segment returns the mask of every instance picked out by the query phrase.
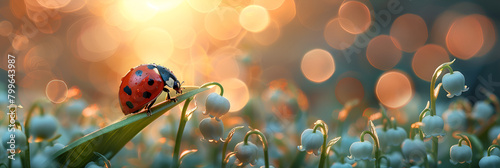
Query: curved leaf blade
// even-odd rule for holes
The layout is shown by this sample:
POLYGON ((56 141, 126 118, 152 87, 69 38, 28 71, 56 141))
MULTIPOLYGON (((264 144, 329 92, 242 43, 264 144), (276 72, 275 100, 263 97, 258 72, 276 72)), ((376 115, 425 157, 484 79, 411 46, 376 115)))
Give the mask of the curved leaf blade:
POLYGON ((98 158, 94 153, 95 152, 99 153, 110 159, 120 151, 125 145, 128 142, 142 130, 152 122, 169 110, 176 106, 185 100, 201 92, 208 90, 210 88, 189 87, 185 87, 183 94, 177 96, 178 102, 164 101, 159 103, 151 108, 152 114, 151 116, 147 116, 145 110, 135 114, 125 116, 120 120, 85 136, 73 142, 61 150, 54 154, 53 159, 63 167, 83 167, 88 163, 98 158))

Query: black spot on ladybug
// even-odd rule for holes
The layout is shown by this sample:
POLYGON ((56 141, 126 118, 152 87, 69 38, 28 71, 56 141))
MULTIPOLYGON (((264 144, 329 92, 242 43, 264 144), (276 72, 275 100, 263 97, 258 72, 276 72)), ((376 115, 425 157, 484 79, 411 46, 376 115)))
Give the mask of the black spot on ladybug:
POLYGON ((132 92, 129 86, 127 86, 122 90, 125 90, 123 91, 129 95, 133 94, 132 93, 132 92))
POLYGON ((127 101, 126 104, 128 107, 132 109, 134 107, 132 103, 133 102, 127 101))
POLYGON ((147 68, 150 69, 154 69, 156 67, 153 65, 147 65, 147 68))
POLYGON ((154 80, 150 78, 149 77, 148 84, 149 85, 153 85, 154 84, 154 80))
POLYGON ((151 97, 151 93, 147 91, 146 90, 143 94, 143 97, 146 98, 150 98, 151 97))
POLYGON ((141 76, 143 72, 141 71, 143 70, 138 70, 134 73, 138 76, 141 76))

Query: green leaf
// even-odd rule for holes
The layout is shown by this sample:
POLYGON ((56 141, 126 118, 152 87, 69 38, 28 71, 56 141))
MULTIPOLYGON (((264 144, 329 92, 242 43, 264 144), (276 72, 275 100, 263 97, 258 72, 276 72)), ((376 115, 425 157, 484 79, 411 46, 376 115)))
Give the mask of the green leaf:
MULTIPOLYGON (((128 142, 143 129, 167 111, 171 109, 185 100, 201 92, 208 90, 210 88, 188 87, 184 87, 183 94, 177 96, 178 102, 164 101, 151 108, 152 115, 148 117, 144 109, 138 113, 127 115, 118 121, 83 137, 73 142, 61 150, 54 154, 53 159, 62 166, 67 167, 83 167, 88 163, 97 159, 99 157, 94 154, 94 152, 99 153, 110 159, 120 151, 125 145, 128 142)), ((169 92, 175 97, 175 92, 169 92)))

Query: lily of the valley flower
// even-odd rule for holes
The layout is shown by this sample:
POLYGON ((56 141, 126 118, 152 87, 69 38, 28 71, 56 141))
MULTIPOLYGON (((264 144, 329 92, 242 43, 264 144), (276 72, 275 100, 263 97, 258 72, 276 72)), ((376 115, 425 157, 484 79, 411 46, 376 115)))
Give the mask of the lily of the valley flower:
POLYGON ((202 120, 199 125, 200 132, 201 132, 205 140, 206 140, 209 142, 213 142, 217 143, 221 141, 222 141, 223 131, 224 130, 222 121, 214 118, 206 118, 202 120))
POLYGON ((224 97, 216 93, 213 93, 209 94, 206 100, 206 111, 203 113, 206 115, 210 115, 211 117, 220 118, 220 117, 228 112, 230 108, 230 104, 228 100, 224 97))
POLYGON ((500 157, 495 155, 489 155, 491 156, 486 156, 482 158, 479 162, 479 167, 482 168, 500 168, 500 157))
POLYGON ((442 78, 442 80, 443 88, 448 92, 447 96, 448 98, 452 98, 454 96, 460 96, 462 92, 464 92, 468 90, 468 88, 465 84, 465 79, 462 73, 458 71, 453 71, 455 72, 445 74, 442 78))
POLYGON ((470 163, 471 161, 472 155, 472 151, 470 147, 466 145, 460 145, 456 144, 458 145, 453 145, 450 149, 450 161, 452 164, 463 163, 465 162, 470 163))
POLYGON ((250 163, 250 164, 254 164, 256 163, 257 153, 258 149, 256 145, 248 141, 246 145, 244 142, 241 142, 237 144, 234 149, 235 155, 239 162, 244 165, 250 163))
POLYGON ((466 124, 467 118, 465 112, 461 109, 458 109, 454 110, 448 110, 443 113, 443 118, 447 127, 447 129, 454 131, 455 130, 463 130, 466 128, 466 124))
POLYGON ((359 141, 361 142, 356 142, 352 144, 349 151, 350 151, 351 156, 349 156, 350 159, 359 160, 373 160, 372 154, 373 150, 373 146, 371 142, 367 141, 362 141, 364 142, 359 141))
POLYGON ((57 124, 58 122, 56 118, 51 115, 46 114, 44 115, 36 116, 31 119, 30 122, 30 131, 33 136, 37 138, 47 139, 52 137, 56 131, 57 129, 57 124))
POLYGON ((402 142, 406 139, 407 135, 406 131, 402 128, 401 127, 397 127, 396 129, 391 128, 387 130, 387 138, 388 144, 393 146, 397 146, 401 145, 402 142))
MULTIPOLYGON (((2 144, 5 150, 6 149, 11 149, 9 142, 11 142, 14 144, 15 144, 15 149, 18 150, 16 149, 24 150, 26 147, 26 142, 27 140, 25 135, 22 131, 18 129, 14 129, 14 131, 9 133, 5 133, 2 137, 2 144), (14 139, 11 139, 11 136, 14 136, 14 139), (15 142, 12 142, 13 140, 15 142)), ((4 150, 3 152, 5 152, 4 150)))
POLYGON ((330 168, 352 168, 352 165, 347 163, 342 163, 344 164, 337 162, 333 164, 330 168))
POLYGON ((419 139, 415 138, 417 139, 407 139, 403 141, 402 146, 402 151, 403 155, 407 161, 408 162, 413 163, 411 162, 416 162, 418 163, 424 160, 424 157, 427 157, 426 150, 426 148, 424 142, 419 139))
POLYGON ((322 145, 324 140, 323 135, 321 132, 322 131, 317 130, 315 133, 313 129, 305 129, 301 135, 301 145, 297 147, 299 151, 306 151, 309 153, 314 153, 316 156, 319 155, 321 148, 322 145))
POLYGON ((472 112, 472 118, 473 118, 480 121, 486 121, 494 114, 494 110, 492 106, 487 102, 483 101, 478 101, 474 106, 472 112))
POLYGON ((422 123, 424 124, 422 128, 423 132, 428 136, 442 136, 443 134, 444 122, 442 118, 436 115, 432 116, 428 115, 423 118, 422 123))

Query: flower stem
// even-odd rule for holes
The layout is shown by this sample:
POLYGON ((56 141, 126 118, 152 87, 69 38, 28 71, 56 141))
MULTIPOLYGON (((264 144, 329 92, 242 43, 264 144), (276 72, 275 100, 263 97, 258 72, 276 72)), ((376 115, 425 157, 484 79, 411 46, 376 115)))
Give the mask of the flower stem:
POLYGON ((390 167, 391 163, 389 159, 384 155, 380 156, 379 156, 378 160, 381 160, 382 158, 386 160, 387 162, 387 167, 390 167))
POLYGON ((327 146, 328 132, 328 128, 325 122, 321 120, 317 120, 313 129, 313 133, 315 133, 318 128, 322 128, 321 130, 323 134, 323 142, 321 151, 320 162, 318 167, 320 168, 324 168, 325 166, 325 162, 327 155, 327 146))
POLYGON ((200 88, 204 88, 206 87, 215 85, 219 87, 220 89, 220 96, 223 96, 224 90, 221 84, 216 82, 208 82, 210 83, 206 83, 201 86, 200 87, 200 88))
POLYGON ((236 130, 239 129, 243 128, 243 126, 238 126, 236 127, 235 127, 231 130, 226 138, 223 142, 224 144, 222 150, 222 160, 221 167, 224 168, 227 162, 225 160, 226 155, 227 147, 233 136, 236 130))
POLYGON ((363 142, 364 142, 364 136, 367 134, 369 134, 373 140, 374 141, 375 149, 375 160, 376 158, 375 162, 376 168, 380 168, 380 160, 379 156, 380 156, 379 144, 378 140, 374 134, 372 132, 368 131, 363 131, 360 137, 360 141, 363 142))
POLYGON ((188 120, 188 117, 186 116, 186 112, 190 102, 192 101, 193 97, 191 97, 187 99, 186 100, 183 107, 181 115, 181 119, 180 119, 178 131, 176 137, 174 150, 173 157, 173 166, 174 168, 178 168, 179 166, 179 157, 180 147, 182 139, 183 132, 186 124, 188 120))
POLYGON ((245 137, 244 138, 244 144, 247 145, 249 136, 253 134, 254 134, 258 135, 263 145, 264 156, 265 162, 265 168, 269 168, 269 160, 268 151, 267 140, 264 134, 258 130, 256 129, 255 129, 246 133, 245 137))
POLYGON ((487 151, 487 156, 490 156, 491 155, 491 151, 495 148, 496 148, 500 149, 500 146, 498 145, 493 144, 493 145, 490 146, 487 151))
MULTIPOLYGON (((436 86, 436 82, 438 77, 445 68, 449 70, 451 75, 453 73, 453 69, 448 65, 450 65, 456 60, 452 60, 454 61, 444 63, 437 67, 432 77, 430 87, 430 107, 431 107, 430 111, 430 115, 432 116, 436 115, 436 104, 437 94, 433 93, 436 86)), ((438 159, 438 139, 435 135, 432 138, 432 156, 435 160, 434 165, 433 167, 437 167, 438 159)))

